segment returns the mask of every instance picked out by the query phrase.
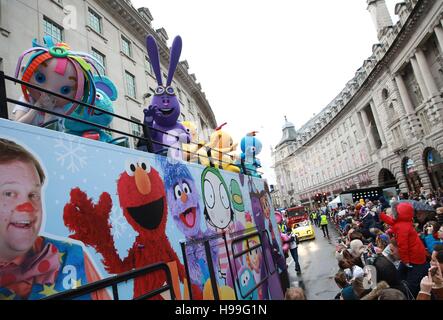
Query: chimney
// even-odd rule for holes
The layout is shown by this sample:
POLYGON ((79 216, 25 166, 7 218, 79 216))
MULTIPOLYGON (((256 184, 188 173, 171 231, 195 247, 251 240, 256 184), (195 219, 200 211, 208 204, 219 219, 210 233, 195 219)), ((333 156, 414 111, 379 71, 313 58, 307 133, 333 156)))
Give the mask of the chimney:
POLYGON ((385 0, 367 0, 368 7, 367 9, 371 14, 374 24, 376 28, 377 34, 378 39, 381 40, 385 28, 390 27, 393 25, 392 19, 388 10, 385 0))

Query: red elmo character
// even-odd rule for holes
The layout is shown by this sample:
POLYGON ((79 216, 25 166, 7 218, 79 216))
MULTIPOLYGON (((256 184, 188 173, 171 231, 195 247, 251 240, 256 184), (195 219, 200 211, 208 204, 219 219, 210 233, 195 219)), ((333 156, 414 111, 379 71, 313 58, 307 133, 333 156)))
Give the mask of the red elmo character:
MULTIPOLYGON (((118 255, 111 232, 111 226, 109 222, 109 217, 112 207, 112 199, 107 192, 101 194, 98 204, 94 205, 84 192, 77 188, 71 190, 71 199, 64 209, 64 221, 66 226, 75 233, 71 237, 95 248, 103 257, 103 263, 108 273, 117 274, 161 262, 176 262, 180 279, 183 283, 185 276, 185 270, 171 246, 165 233, 168 211, 164 186, 158 172, 146 162, 129 164, 125 172, 121 174, 118 181, 117 190, 120 204, 125 218, 138 234, 132 247, 128 252, 128 256, 122 260, 118 255)), ((134 297, 140 296, 163 286, 167 280, 164 271, 157 271, 134 279, 134 297)), ((202 299, 202 294, 199 288, 193 285, 193 299, 202 299)), ((154 299, 162 299, 158 294, 154 299)))

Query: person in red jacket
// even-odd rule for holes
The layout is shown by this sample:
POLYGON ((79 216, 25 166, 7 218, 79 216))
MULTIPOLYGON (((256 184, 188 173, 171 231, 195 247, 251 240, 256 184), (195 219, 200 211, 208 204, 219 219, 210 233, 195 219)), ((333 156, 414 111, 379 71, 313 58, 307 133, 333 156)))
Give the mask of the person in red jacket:
POLYGON ((420 281, 427 273, 429 265, 426 261, 426 250, 423 244, 413 226, 414 209, 411 203, 405 202, 392 202, 392 216, 389 216, 382 212, 379 219, 391 226, 392 231, 397 241, 398 245, 399 254, 401 262, 399 269, 400 274, 402 279, 406 281, 413 296, 417 295, 420 289, 420 281))

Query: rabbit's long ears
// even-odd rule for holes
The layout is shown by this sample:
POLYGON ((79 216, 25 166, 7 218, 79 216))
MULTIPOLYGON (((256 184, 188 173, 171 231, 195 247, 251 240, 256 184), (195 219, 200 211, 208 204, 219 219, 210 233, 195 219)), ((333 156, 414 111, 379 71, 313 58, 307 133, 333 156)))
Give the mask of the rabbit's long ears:
POLYGON ((161 86, 163 85, 161 72, 159 58, 158 48, 155 39, 150 35, 149 34, 146 41, 148 54, 153 68, 155 73, 158 85, 161 86))
POLYGON ((172 82, 175 71, 179 61, 182 49, 182 40, 180 36, 176 36, 174 40, 172 45, 170 57, 170 64, 169 66, 168 77, 166 86, 170 86, 172 82))

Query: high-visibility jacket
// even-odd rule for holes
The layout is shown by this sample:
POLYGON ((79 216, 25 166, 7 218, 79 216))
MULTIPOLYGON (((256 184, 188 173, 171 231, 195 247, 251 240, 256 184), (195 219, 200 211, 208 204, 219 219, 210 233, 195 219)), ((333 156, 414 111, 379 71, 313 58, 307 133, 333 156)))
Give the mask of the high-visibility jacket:
POLYGON ((320 218, 321 219, 320 224, 321 225, 327 225, 328 223, 327 217, 326 214, 322 214, 320 218))
POLYGON ((313 212, 312 214, 312 218, 315 219, 317 219, 317 213, 313 212))

